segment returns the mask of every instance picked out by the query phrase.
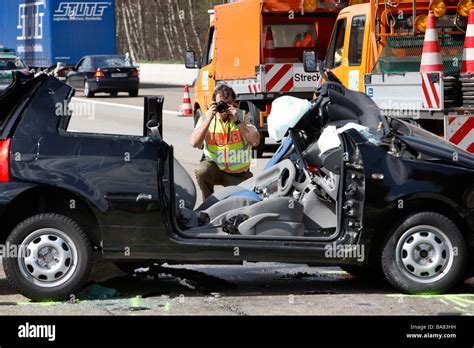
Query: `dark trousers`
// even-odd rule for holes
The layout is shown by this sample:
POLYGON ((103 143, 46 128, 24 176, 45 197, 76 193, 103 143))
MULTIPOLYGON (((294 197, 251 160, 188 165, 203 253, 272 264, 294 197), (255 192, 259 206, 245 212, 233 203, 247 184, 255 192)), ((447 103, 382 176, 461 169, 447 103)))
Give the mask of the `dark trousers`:
POLYGON ((215 162, 203 160, 199 165, 195 172, 198 184, 202 192, 203 198, 205 200, 214 193, 214 185, 231 186, 236 186, 250 178, 254 175, 249 171, 241 173, 227 173, 219 169, 219 168, 215 162))

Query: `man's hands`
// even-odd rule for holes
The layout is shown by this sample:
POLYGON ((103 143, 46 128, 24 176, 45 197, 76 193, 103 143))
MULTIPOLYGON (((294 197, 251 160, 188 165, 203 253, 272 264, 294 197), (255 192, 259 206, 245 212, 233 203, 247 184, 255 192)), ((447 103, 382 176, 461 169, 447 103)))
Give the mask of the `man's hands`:
POLYGON ((212 103, 209 108, 206 114, 206 120, 208 119, 212 120, 216 115, 217 111, 217 105, 216 103, 212 103))
POLYGON ((208 112, 207 110, 205 121, 201 122, 200 126, 194 129, 190 137, 190 144, 195 148, 200 148, 202 147, 207 136, 209 127, 211 123, 216 116, 217 112, 217 105, 218 104, 214 103, 209 106, 208 112))
POLYGON ((229 119, 234 122, 238 120, 239 118, 236 107, 233 105, 229 105, 229 110, 228 108, 227 114, 229 115, 229 119))
MULTIPOLYGON (((193 131, 190 137, 190 142, 193 147, 199 148, 203 145, 207 135, 209 127, 211 123, 217 115, 217 103, 211 103, 207 112, 205 120, 201 122, 200 126, 193 131)), ((244 138, 249 144, 255 147, 261 142, 260 133, 253 127, 248 127, 243 120, 239 120, 243 122, 238 125, 238 126, 241 131, 244 138)), ((239 118, 239 114, 236 105, 229 103, 229 108, 225 113, 231 121, 236 122, 239 118)))

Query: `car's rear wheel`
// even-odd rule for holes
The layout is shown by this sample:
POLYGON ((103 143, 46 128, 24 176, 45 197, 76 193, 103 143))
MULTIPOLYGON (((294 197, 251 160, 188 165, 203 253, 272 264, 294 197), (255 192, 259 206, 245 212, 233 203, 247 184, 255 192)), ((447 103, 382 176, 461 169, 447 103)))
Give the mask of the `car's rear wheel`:
POLYGON ((91 98, 94 97, 95 94, 91 91, 90 86, 87 80, 86 82, 85 80, 84 85, 84 93, 87 98, 91 98))
POLYGON ((129 96, 132 97, 137 97, 139 95, 139 91, 138 89, 136 90, 129 91, 129 96))
POLYGON ((389 237, 383 249, 381 262, 384 273, 389 282, 401 291, 409 293, 441 293, 447 291, 459 283, 464 273, 467 258, 466 243, 457 226, 449 219, 441 214, 430 212, 423 212, 408 217, 389 237))
POLYGON ((7 240, 7 244, 18 247, 16 255, 9 255, 4 260, 4 267, 9 283, 24 296, 36 301, 68 299, 82 289, 90 274, 92 265, 92 250, 89 240, 81 228, 76 222, 65 216, 54 214, 43 214, 29 218, 18 225, 11 233, 7 240))
POLYGON ((117 97, 118 96, 118 92, 111 92, 110 95, 112 97, 117 97))

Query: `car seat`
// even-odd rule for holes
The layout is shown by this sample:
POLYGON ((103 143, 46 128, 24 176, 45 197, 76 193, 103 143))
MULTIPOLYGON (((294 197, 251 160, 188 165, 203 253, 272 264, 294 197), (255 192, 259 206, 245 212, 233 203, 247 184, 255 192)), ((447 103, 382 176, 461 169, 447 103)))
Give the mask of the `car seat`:
POLYGON ((273 236, 286 237, 303 236, 305 232, 305 226, 303 222, 304 216, 304 206, 291 197, 273 197, 248 206, 238 208, 224 213, 211 221, 210 226, 222 226, 223 230, 230 234, 239 234, 249 236, 273 236))
POLYGON ((233 186, 227 187, 215 193, 204 201, 197 209, 195 209, 197 198, 197 189, 191 177, 182 165, 175 158, 174 163, 174 181, 178 219, 183 227, 190 228, 197 227, 207 223, 213 218, 227 211, 252 204, 261 200, 259 196, 253 191, 237 186, 233 186))
MULTIPOLYGON (((229 234, 238 234, 252 236, 303 236, 305 231, 303 220, 304 216, 304 207, 291 197, 271 197, 262 201, 261 197, 251 190, 238 186, 227 187, 215 193, 203 202, 198 208, 194 209, 196 202, 196 187, 191 177, 179 162, 175 159, 174 164, 175 191, 177 202, 178 222, 182 228, 189 229, 208 226, 213 227, 222 227, 223 231, 229 234)), ((265 172, 260 175, 265 176, 265 172)))

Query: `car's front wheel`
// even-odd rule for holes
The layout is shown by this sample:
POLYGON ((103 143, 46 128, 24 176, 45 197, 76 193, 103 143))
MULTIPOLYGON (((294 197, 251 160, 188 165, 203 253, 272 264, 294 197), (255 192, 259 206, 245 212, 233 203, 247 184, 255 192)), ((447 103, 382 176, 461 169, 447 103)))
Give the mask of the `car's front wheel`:
POLYGON ((8 245, 15 246, 17 251, 16 255, 9 255, 4 260, 4 267, 9 283, 23 295, 35 301, 56 300, 68 299, 82 289, 90 274, 92 265, 92 250, 89 240, 79 225, 68 217, 56 214, 41 214, 30 218, 19 224, 11 233, 7 240, 8 245))
POLYGON ((430 212, 422 212, 408 217, 400 226, 396 228, 386 242, 382 254, 382 266, 385 276, 391 284, 403 292, 412 293, 441 293, 449 290, 459 283, 464 273, 467 258, 466 243, 457 226, 449 219, 441 214, 430 212))

